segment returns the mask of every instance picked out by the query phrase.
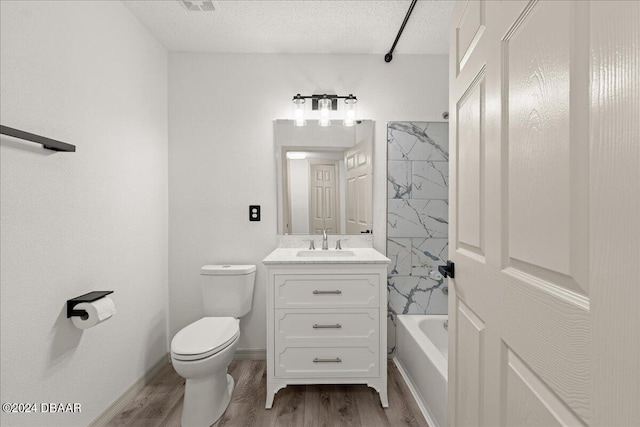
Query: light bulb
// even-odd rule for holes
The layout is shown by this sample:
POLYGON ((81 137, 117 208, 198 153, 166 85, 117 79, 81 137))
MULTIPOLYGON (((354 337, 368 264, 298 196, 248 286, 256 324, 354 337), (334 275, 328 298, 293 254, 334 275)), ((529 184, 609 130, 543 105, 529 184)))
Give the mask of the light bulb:
POLYGON ((322 127, 326 127, 331 125, 331 122, 329 118, 331 105, 331 99, 327 98, 319 99, 318 104, 320 114, 320 118, 317 124, 322 127))
POLYGON ((294 122, 295 126, 306 126, 306 121, 304 117, 304 109, 305 99, 298 96, 293 98, 294 112, 294 122))
POLYGON ((357 99, 351 95, 345 100, 345 116, 343 121, 343 125, 349 127, 354 126, 356 113, 355 109, 356 107, 357 99))

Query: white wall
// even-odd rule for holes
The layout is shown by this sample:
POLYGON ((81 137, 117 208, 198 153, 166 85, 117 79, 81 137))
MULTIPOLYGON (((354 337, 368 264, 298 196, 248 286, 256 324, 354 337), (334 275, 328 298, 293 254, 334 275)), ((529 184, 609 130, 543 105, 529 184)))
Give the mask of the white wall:
POLYGON ((198 278, 199 268, 206 263, 253 263, 258 265, 253 311, 241 321, 242 334, 239 348, 265 349, 265 273, 261 261, 276 245, 277 195, 273 119, 292 119, 291 98, 296 94, 328 93, 355 94, 358 98, 359 118, 375 119, 374 152, 374 246, 384 253, 386 236, 386 122, 391 121, 440 121, 442 112, 448 109, 448 65, 446 56, 396 55, 391 63, 384 63, 382 55, 300 55, 171 53, 169 57, 169 331, 171 338, 179 329, 203 315, 198 278), (249 204, 262 204, 262 222, 248 222, 249 204))
POLYGON ((293 234, 308 234, 309 230, 309 160, 305 159, 298 160, 288 159, 288 166, 289 188, 291 200, 290 209, 291 213, 290 224, 291 230, 293 234))
POLYGON ((167 127, 167 53, 120 2, 104 1, 67 2, 1 2, 0 27, 1 124, 76 144, 77 153, 55 153, 35 144, 2 136, 1 141, 1 402, 80 402, 82 412, 73 414, 1 414, 1 425, 87 425, 167 353, 166 315, 168 271, 167 127), (66 300, 93 290, 114 290, 113 298, 119 312, 107 322, 87 331, 77 330, 66 316, 66 300))

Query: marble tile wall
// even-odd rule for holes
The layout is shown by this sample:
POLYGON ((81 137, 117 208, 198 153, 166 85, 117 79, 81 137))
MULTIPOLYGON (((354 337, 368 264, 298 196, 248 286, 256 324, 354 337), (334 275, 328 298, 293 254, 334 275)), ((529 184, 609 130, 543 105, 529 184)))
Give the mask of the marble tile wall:
MULTIPOLYGON (((391 259, 388 275, 388 298, 390 311, 396 314, 447 314, 447 282, 437 271, 437 266, 447 262, 448 244, 448 123, 424 122, 389 122, 387 129, 388 148, 387 233, 387 257, 391 259)), ((396 317, 391 313, 390 322, 396 317)))

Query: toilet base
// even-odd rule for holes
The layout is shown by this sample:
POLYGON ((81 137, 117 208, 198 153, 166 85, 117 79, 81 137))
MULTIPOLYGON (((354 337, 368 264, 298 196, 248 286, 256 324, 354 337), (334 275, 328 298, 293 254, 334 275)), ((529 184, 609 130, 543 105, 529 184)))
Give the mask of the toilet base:
POLYGON ((185 389, 184 403, 181 421, 182 427, 208 427, 215 423, 224 413, 230 401, 234 387, 234 380, 225 369, 215 373, 211 376, 200 378, 187 379, 185 389))

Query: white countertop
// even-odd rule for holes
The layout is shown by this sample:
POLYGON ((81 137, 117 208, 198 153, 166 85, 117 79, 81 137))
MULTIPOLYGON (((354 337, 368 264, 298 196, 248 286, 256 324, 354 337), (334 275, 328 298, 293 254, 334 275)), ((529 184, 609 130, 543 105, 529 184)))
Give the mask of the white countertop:
POLYGON ((389 259, 373 248, 346 248, 341 251, 333 249, 326 250, 316 249, 315 251, 322 254, 317 256, 309 257, 302 257, 298 256, 298 252, 304 249, 300 248, 277 248, 261 261, 266 265, 277 264, 386 264, 391 263, 389 259), (344 252, 347 251, 352 251, 354 256, 338 256, 332 255, 338 252, 344 252))

